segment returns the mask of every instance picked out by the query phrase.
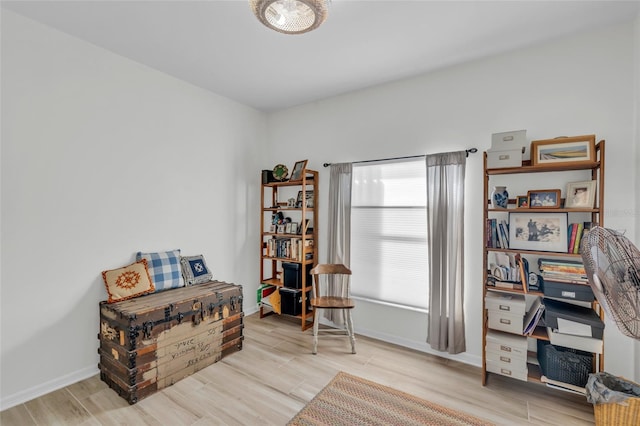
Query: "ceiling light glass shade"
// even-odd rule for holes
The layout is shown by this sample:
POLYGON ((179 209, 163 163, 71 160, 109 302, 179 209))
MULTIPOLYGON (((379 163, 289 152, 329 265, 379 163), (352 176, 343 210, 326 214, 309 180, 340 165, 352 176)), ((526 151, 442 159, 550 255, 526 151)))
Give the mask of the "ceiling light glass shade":
POLYGON ((287 34, 301 34, 312 30, 320 26, 325 20, 328 14, 328 0, 248 0, 254 14, 264 25, 276 31, 287 34))

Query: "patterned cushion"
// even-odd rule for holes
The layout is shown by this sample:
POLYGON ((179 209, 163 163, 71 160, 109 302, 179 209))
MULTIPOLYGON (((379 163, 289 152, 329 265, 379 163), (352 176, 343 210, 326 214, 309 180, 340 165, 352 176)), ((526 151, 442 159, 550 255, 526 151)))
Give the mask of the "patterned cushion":
POLYGON ((196 256, 186 256, 181 258, 182 273, 186 285, 192 285, 211 281, 213 275, 206 265, 203 255, 198 255, 196 256))
POLYGON ((155 289, 148 270, 146 258, 121 268, 103 271, 102 274, 108 295, 108 304, 122 300, 129 299, 144 294, 154 292, 155 289))
POLYGON ((156 292, 172 288, 184 287, 184 281, 181 274, 180 261, 180 249, 170 251, 145 253, 137 252, 137 260, 146 259, 152 281, 155 287, 156 292))

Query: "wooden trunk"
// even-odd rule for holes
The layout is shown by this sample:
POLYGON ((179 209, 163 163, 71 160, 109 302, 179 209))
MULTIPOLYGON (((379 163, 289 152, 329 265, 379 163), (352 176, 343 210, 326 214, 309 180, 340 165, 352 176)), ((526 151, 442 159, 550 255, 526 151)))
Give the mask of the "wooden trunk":
POLYGON ((100 302, 99 365, 101 379, 131 404, 162 389, 242 348, 243 334, 242 286, 216 281, 169 290, 111 304, 100 302))

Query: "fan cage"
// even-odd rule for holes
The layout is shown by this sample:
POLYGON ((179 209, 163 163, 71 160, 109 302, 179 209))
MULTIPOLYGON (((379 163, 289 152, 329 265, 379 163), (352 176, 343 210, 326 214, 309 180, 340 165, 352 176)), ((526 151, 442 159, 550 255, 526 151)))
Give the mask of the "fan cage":
POLYGON ((602 306, 608 316, 612 318, 621 332, 627 336, 640 340, 640 251, 623 235, 613 230, 601 227, 594 227, 583 238, 580 250, 590 285, 598 301, 602 306))

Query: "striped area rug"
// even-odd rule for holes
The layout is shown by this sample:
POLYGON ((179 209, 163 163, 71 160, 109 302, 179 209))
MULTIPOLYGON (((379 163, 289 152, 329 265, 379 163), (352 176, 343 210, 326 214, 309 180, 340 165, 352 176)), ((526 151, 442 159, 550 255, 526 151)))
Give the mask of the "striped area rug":
POLYGON ((289 426, 352 425, 491 425, 493 424, 467 414, 435 404, 394 389, 340 371, 324 389, 315 396, 288 424, 289 426))

